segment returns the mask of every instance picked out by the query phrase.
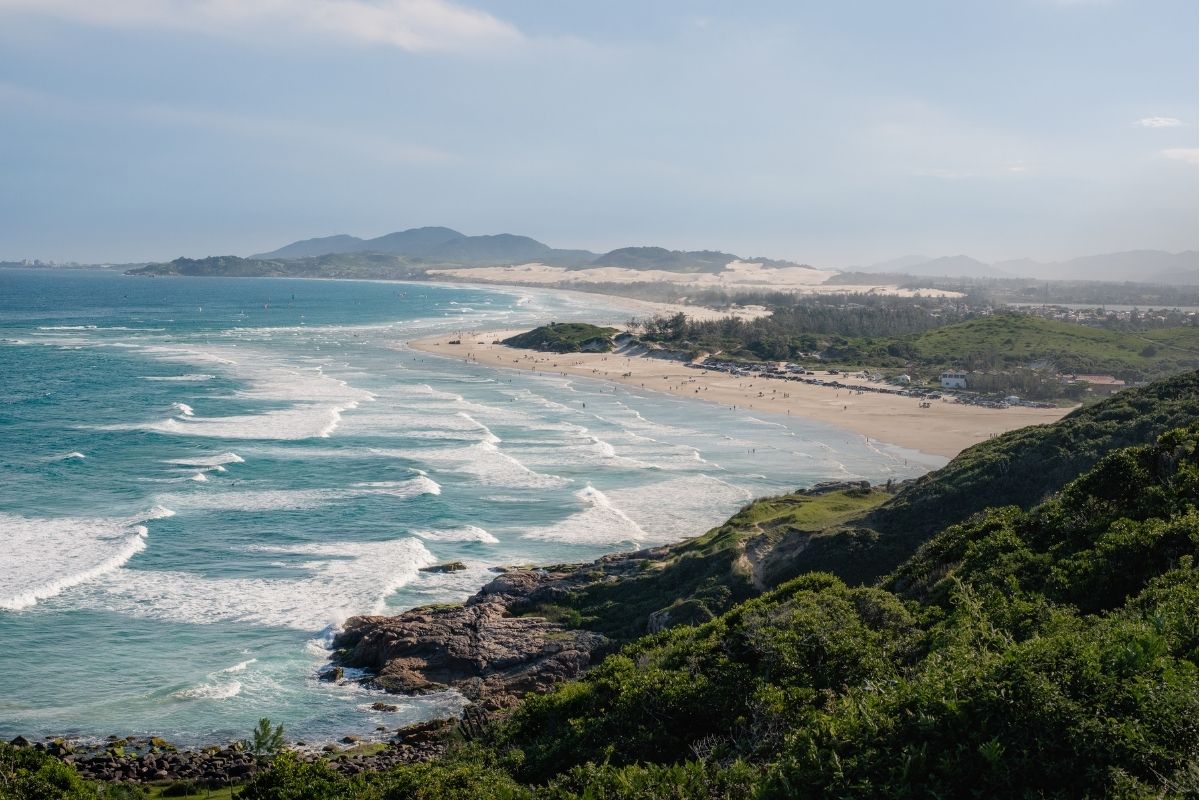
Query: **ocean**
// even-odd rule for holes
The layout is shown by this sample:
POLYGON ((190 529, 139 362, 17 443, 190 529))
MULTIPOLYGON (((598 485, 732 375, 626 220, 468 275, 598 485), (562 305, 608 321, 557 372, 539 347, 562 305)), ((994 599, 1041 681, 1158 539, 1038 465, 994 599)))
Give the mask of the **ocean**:
POLYGON ((160 735, 193 746, 245 737, 261 716, 284 725, 289 739, 320 743, 445 714, 463 703, 453 692, 405 699, 318 680, 332 635, 347 617, 464 599, 489 579, 493 565, 581 560, 699 535, 751 499, 833 479, 897 480, 922 474, 945 460, 870 442, 848 431, 791 417, 760 415, 593 380, 521 373, 441 358, 408 349, 405 341, 473 328, 534 326, 551 320, 623 321, 632 314, 616 300, 561 292, 406 283, 275 279, 141 278, 100 271, 1 270, 0 289, 0 636, 6 649, 0 676, 0 736, 160 735), (455 559, 469 568, 453 574, 421 573, 418 568, 455 559), (378 713, 369 707, 380 698, 401 705, 398 713, 378 713))

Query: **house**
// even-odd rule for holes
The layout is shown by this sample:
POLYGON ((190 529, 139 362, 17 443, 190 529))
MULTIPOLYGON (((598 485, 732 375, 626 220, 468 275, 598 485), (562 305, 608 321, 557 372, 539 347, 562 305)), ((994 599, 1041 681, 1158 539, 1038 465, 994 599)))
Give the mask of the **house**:
POLYGON ((1126 388, 1126 382, 1110 375, 1078 374, 1072 377, 1074 381, 1087 383, 1089 391, 1094 394, 1101 395, 1109 395, 1126 388))
POLYGON ((967 373, 963 371, 946 371, 941 374, 940 379, 940 384, 943 389, 966 389, 968 385, 967 382, 967 373))

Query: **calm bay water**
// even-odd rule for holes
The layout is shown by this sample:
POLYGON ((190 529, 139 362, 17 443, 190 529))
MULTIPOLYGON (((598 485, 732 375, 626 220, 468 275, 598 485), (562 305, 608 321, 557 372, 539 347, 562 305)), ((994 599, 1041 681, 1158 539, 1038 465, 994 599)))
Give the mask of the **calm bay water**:
POLYGON ((401 714, 372 712, 373 692, 316 681, 331 634, 346 617, 464 598, 489 578, 488 568, 498 564, 579 560, 699 534, 750 499, 827 479, 913 477, 944 461, 868 443, 846 431, 793 418, 761 418, 725 408, 587 380, 531 375, 442 359, 406 349, 405 341, 464 328, 530 325, 555 320, 619 321, 631 314, 599 297, 416 284, 264 279, 147 279, 104 272, 0 271, 0 638, 0 736, 155 734, 192 744, 244 736, 261 715, 286 725, 289 737, 318 742, 425 718, 461 702, 453 693, 401 700, 401 714), (461 559, 470 569, 451 575, 419 573, 419 566, 461 559))

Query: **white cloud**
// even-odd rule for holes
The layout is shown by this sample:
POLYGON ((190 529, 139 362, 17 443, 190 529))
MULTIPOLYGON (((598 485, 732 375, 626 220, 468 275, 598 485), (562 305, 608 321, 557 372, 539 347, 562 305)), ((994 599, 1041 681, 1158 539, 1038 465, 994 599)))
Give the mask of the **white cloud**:
POLYGON ((1141 127, 1150 128, 1166 128, 1179 127, 1184 124, 1181 120, 1169 117, 1154 116, 1144 118, 1137 120, 1134 124, 1141 127))
POLYGON ((1200 149, 1194 148, 1169 148, 1161 151, 1161 155, 1168 159, 1181 161, 1193 165, 1200 165, 1200 149))
POLYGON ((298 33, 347 41, 368 42, 395 46, 408 51, 474 51, 508 47, 524 39, 519 29, 485 12, 456 5, 446 0, 0 0, 0 13, 23 13, 103 26, 161 28, 229 35, 277 36, 282 33, 298 33))

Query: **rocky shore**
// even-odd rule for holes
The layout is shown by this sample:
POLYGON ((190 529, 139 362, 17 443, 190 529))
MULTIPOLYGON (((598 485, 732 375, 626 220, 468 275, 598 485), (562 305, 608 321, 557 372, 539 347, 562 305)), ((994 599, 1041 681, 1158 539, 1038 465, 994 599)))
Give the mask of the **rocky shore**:
MULTIPOLYGON (((344 680, 343 669, 353 667, 369 672, 364 685, 397 694, 419 694, 454 689, 471 702, 473 709, 486 715, 513 705, 525 694, 547 692, 560 682, 577 678, 620 644, 597 632, 582 629, 577 611, 572 618, 571 599, 587 589, 619 589, 678 561, 689 540, 679 544, 608 555, 592 562, 541 567, 496 567, 499 575, 460 605, 425 606, 393 616, 360 616, 350 618, 333 641, 335 656, 323 675, 326 680, 344 680)), ((650 634, 676 625, 700 623, 714 616, 711 608, 688 595, 685 587, 668 584, 660 606, 648 608, 640 619, 631 607, 621 612, 639 627, 632 635, 650 634)), ((742 570, 757 592, 765 589, 761 579, 772 551, 802 550, 812 534, 798 533, 769 538, 762 537, 740 546, 732 570, 742 570)), ((873 487, 866 481, 824 482, 795 494, 815 498, 839 492, 866 493, 873 487)), ((882 490, 892 493, 905 484, 889 482, 882 490)), ((611 592, 612 602, 623 603, 611 592)))
MULTIPOLYGON (((240 743, 196 749, 180 749, 160 738, 128 737, 110 737, 105 743, 81 743, 59 738, 32 742, 18 735, 9 744, 42 750, 73 766, 85 779, 109 782, 154 783, 177 782, 208 788, 214 788, 245 783, 262 768, 262 763, 240 743)), ((310 749, 298 742, 290 747, 303 762, 323 760, 344 774, 383 770, 402 764, 430 760, 446 753, 445 738, 459 723, 442 718, 398 729, 388 742, 363 744, 354 736, 346 736, 340 745, 329 744, 319 749, 310 749)))
MULTIPOLYGON (((454 689, 486 712, 508 707, 526 693, 547 691, 557 683, 578 677, 609 647, 609 639, 597 633, 576 629, 540 616, 523 616, 535 603, 550 601, 569 592, 572 585, 585 580, 582 566, 507 569, 461 605, 422 607, 392 617, 364 616, 350 618, 334 641, 337 665, 367 669, 373 674, 366 684, 392 693, 415 694, 454 689)), ((623 562, 639 554, 623 554, 608 558, 611 563, 623 562)))

